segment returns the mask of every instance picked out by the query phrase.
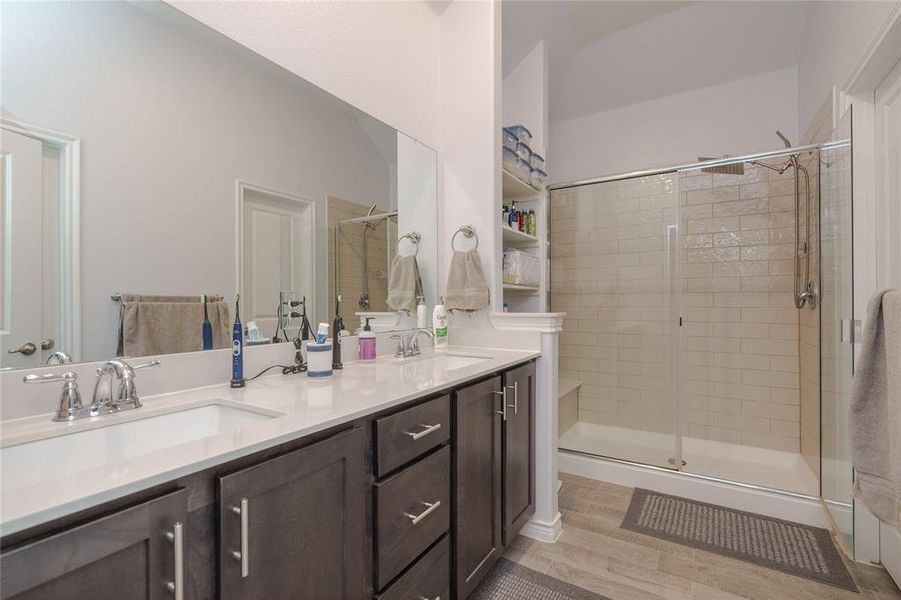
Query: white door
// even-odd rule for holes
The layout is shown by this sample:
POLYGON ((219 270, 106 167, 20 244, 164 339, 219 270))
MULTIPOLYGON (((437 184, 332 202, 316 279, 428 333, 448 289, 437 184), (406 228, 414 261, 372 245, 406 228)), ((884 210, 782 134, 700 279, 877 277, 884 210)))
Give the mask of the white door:
MULTIPOLYGON (((312 203, 298 198, 242 185, 240 195, 242 220, 241 271, 242 320, 255 322, 264 335, 270 338, 276 334, 279 297, 279 291, 292 291, 306 296, 308 313, 313 314, 314 291, 313 286, 313 244, 312 203)), ((288 334, 293 335, 301 322, 291 321, 288 334)))
MULTIPOLYGON (((883 259, 885 263, 877 266, 882 286, 901 289, 901 62, 899 62, 875 91, 876 149, 876 175, 878 204, 881 208, 882 227, 878 230, 883 233, 878 241, 877 261, 883 259)), ((901 532, 887 525, 881 524, 880 553, 882 562, 896 582, 901 583, 901 532)))
POLYGON ((0 235, 0 264, 2 268, 0 279, 0 367, 31 367, 41 365, 42 319, 42 208, 43 198, 42 155, 43 147, 40 141, 5 130, 0 131, 0 235))

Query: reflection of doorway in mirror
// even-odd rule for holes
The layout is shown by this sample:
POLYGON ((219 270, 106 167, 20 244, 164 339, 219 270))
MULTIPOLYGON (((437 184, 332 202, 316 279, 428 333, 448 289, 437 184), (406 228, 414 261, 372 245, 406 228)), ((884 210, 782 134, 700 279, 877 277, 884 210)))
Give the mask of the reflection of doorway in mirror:
POLYGON ((272 339, 278 326, 279 294, 281 290, 292 290, 306 297, 308 314, 315 314, 314 270, 315 266, 314 245, 314 202, 295 195, 238 181, 239 286, 242 304, 242 318, 244 322, 254 321, 265 337, 272 339))
POLYGON ((80 324, 74 316, 80 313, 78 233, 79 229, 79 141, 73 137, 3 119, 0 135, 1 156, 0 171, 0 262, 2 269, 0 280, 0 368, 38 367, 54 353, 61 352, 75 360, 80 359, 80 324))

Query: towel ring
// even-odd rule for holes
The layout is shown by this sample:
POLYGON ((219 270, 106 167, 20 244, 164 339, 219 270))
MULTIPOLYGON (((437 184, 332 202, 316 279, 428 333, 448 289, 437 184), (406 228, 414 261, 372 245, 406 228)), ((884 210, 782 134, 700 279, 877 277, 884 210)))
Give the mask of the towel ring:
POLYGON ((414 231, 402 235, 398 238, 396 246, 396 254, 400 255, 400 246, 401 242, 405 239, 409 239, 415 248, 415 252, 413 256, 418 256, 419 246, 421 239, 421 233, 414 231))
POLYGON ((472 225, 463 225, 453 234, 451 242, 452 250, 457 251, 455 245, 455 241, 458 234, 462 233, 466 239, 475 238, 475 245, 474 249, 477 250, 479 242, 475 227, 472 225))

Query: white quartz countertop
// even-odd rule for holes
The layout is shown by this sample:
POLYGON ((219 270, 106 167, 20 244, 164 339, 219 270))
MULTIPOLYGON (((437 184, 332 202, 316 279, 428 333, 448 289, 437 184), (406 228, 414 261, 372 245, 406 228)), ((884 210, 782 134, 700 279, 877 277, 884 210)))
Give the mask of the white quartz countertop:
MULTIPOLYGON (((277 369, 237 390, 223 385, 142 398, 143 408, 66 423, 51 422, 49 414, 0 422, 0 535, 6 535, 283 443, 360 418, 465 382, 538 356, 539 352, 529 351, 454 347, 447 351, 399 361, 388 356, 370 363, 350 362, 328 379, 311 379, 304 374, 282 375, 277 369), (212 404, 248 409, 272 417, 207 437, 184 442, 175 431, 163 434, 173 440, 122 440, 121 444, 135 444, 137 456, 122 457, 115 448, 93 447, 61 455, 41 456, 36 469, 44 462, 62 474, 48 478, 29 473, 25 484, 14 475, 15 465, 5 465, 4 457, 12 461, 21 444, 67 434, 99 429, 109 424, 139 420, 212 404), (476 362, 459 357, 480 357, 476 362), (141 455, 143 446, 152 449, 141 455)), ((55 387, 48 386, 47 393, 57 393, 55 387)))

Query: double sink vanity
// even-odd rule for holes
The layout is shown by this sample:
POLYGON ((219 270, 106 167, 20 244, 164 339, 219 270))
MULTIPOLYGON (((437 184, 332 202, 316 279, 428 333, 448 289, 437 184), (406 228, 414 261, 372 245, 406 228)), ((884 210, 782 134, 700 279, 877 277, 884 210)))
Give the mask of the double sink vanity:
POLYGON ((4 422, 0 431, 2 474, 0 576, 3 582, 0 598, 317 598, 467 598, 535 510, 535 351, 456 349, 405 360, 383 357, 371 363, 353 362, 324 382, 301 375, 275 375, 255 380, 242 389, 216 386, 146 398, 138 410, 59 423, 45 415, 4 422))

